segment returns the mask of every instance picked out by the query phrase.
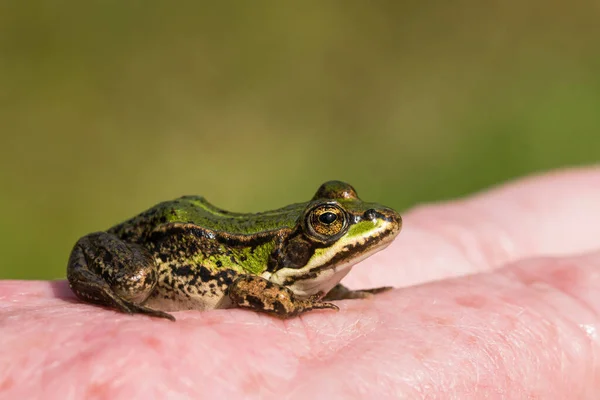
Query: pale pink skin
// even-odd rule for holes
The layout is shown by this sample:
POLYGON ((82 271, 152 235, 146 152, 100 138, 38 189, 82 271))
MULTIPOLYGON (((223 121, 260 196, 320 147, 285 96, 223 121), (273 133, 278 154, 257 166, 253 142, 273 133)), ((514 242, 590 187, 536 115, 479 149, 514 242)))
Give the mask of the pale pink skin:
POLYGON ((464 200, 420 207, 404 213, 404 228, 396 241, 388 248, 357 266, 344 282, 355 288, 389 285, 400 287, 367 300, 339 301, 340 311, 315 311, 286 322, 245 310, 192 311, 175 313, 178 322, 122 314, 76 301, 65 282, 0 282, 0 398, 91 399, 176 398, 269 398, 316 399, 320 398, 561 399, 597 399, 600 388, 599 306, 600 300, 600 168, 586 168, 531 177, 464 200))

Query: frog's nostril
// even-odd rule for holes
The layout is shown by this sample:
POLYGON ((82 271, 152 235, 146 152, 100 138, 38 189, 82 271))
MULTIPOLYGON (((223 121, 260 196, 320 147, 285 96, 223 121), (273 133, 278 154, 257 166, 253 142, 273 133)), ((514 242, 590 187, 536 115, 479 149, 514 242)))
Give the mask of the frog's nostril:
POLYGON ((368 220, 372 220, 376 218, 377 213, 374 209, 370 209, 366 211, 365 211, 363 215, 364 219, 368 220))

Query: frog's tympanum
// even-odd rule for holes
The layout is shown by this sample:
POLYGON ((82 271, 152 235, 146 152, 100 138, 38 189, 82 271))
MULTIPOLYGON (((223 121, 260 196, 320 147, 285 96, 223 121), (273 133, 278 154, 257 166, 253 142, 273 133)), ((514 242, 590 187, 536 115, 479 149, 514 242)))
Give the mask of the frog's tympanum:
POLYGON ((127 313, 140 313, 175 320, 168 311, 196 309, 200 310, 239 307, 269 314, 281 318, 290 318, 310 310, 339 308, 329 301, 354 298, 366 298, 389 287, 354 291, 338 284, 353 265, 385 247, 394 239, 401 229, 401 217, 396 211, 378 204, 361 201, 352 186, 337 180, 323 183, 310 202, 294 204, 276 210, 252 214, 228 212, 211 205, 203 197, 185 196, 175 200, 161 203, 135 217, 102 232, 92 233, 79 239, 71 253, 67 269, 67 276, 71 289, 81 300, 106 306, 127 313))

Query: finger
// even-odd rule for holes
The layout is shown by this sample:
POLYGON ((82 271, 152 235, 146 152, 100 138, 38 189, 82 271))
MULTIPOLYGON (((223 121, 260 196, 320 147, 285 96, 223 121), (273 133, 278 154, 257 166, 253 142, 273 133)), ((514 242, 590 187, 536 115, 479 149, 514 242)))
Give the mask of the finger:
MULTIPOLYGON (((375 397, 416 398, 534 398, 595 399, 600 388, 600 319, 600 253, 587 256, 560 259, 544 258, 520 262, 510 267, 493 272, 453 279, 395 291, 375 298, 371 306, 377 309, 377 325, 383 329, 373 329, 369 321, 361 316, 360 307, 366 316, 367 302, 341 304, 341 314, 356 312, 356 329, 360 329, 364 339, 347 343, 337 360, 314 370, 310 379, 303 382, 303 396, 307 399, 320 393, 367 393, 375 397), (368 383, 376 380, 377 385, 369 388, 368 383)), ((332 328, 319 333, 335 335, 332 328)))
POLYGON ((360 266, 352 271, 344 283, 355 289, 373 286, 392 285, 401 286, 488 270, 518 259, 546 255, 563 255, 590 251, 600 247, 600 167, 592 167, 557 172, 526 178, 462 200, 419 207, 403 215, 404 225, 402 232, 389 248, 373 256, 360 266))

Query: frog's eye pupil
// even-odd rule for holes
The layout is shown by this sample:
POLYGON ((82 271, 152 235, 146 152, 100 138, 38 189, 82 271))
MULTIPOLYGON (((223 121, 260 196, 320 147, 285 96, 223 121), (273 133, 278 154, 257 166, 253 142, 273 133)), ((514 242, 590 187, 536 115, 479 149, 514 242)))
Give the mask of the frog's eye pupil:
POLYGON ((331 224, 337 220, 337 216, 335 213, 331 212, 325 212, 319 216, 319 221, 327 225, 331 224))

